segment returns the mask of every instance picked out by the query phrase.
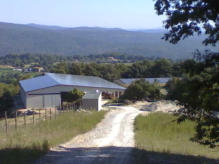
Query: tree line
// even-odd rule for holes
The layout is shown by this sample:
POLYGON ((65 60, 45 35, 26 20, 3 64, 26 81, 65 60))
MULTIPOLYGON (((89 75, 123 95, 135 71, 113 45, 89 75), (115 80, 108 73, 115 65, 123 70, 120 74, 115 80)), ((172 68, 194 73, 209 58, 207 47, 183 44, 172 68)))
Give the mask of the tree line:
MULTIPOLYGON (((2 62, 5 58, 5 64, 11 64, 17 66, 21 65, 18 63, 27 64, 33 62, 39 62, 42 66, 45 65, 47 69, 46 71, 50 72, 59 73, 80 75, 84 75, 97 76, 103 78, 107 80, 112 81, 116 80, 120 78, 135 78, 158 77, 173 77, 171 76, 181 77, 183 73, 190 69, 191 63, 195 64, 194 60, 188 60, 181 62, 174 62, 168 59, 147 59, 133 63, 106 63, 88 62, 90 63, 82 62, 66 61, 63 57, 47 56, 40 55, 38 56, 30 56, 26 55, 16 56, 14 60, 12 60, 14 56, 10 56, 10 55, 0 59, 2 62)), ((7 70, 0 70, 0 88, 1 92, 0 97, 1 102, 0 111, 10 110, 13 105, 13 101, 11 101, 15 95, 17 95, 19 91, 19 80, 25 79, 40 75, 36 73, 25 73, 17 71, 7 70), (5 105, 9 103, 10 101, 10 105, 5 105)))
POLYGON ((53 55, 51 54, 32 54, 29 53, 25 54, 11 54, 0 57, 0 65, 8 65, 16 67, 21 67, 21 68, 28 64, 34 63, 42 67, 49 68, 52 64, 60 62, 87 62, 106 63, 131 63, 142 60, 149 59, 151 60, 156 58, 133 55, 129 55, 117 53, 111 53, 99 54, 97 55, 93 54, 85 56, 78 55, 72 56, 53 55))
POLYGON ((145 60, 127 64, 128 63, 106 63, 108 64, 102 63, 93 63, 95 62, 90 63, 72 62, 73 63, 65 62, 61 62, 54 65, 53 66, 49 71, 51 72, 58 73, 70 74, 81 75, 98 76, 108 80, 113 81, 122 78, 144 78, 167 77, 180 77, 191 68, 191 64, 196 65, 196 63, 194 60, 190 59, 180 62, 174 62, 168 59, 157 59, 155 60, 145 60))

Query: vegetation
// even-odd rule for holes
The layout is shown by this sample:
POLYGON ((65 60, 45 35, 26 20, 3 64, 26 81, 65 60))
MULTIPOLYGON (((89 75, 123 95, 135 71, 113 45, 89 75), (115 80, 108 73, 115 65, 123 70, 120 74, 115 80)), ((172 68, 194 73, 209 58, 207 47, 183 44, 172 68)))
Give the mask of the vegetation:
POLYGON ((17 67, 24 68, 30 64, 33 64, 33 66, 39 66, 44 67, 47 71, 54 63, 65 62, 72 62, 76 61, 81 62, 85 62, 110 63, 129 63, 143 60, 147 59, 151 59, 147 57, 139 56, 128 55, 117 53, 107 53, 98 55, 78 56, 63 56, 59 55, 39 54, 32 54, 28 53, 26 54, 22 54, 18 55, 14 54, 10 54, 5 56, 0 57, 0 65, 7 65, 17 67))
POLYGON ((155 6, 156 12, 157 10, 158 15, 166 15, 165 28, 170 31, 164 35, 164 40, 168 40, 172 43, 177 43, 180 39, 184 39, 189 36, 193 35, 195 33, 199 35, 203 32, 208 36, 204 41, 205 45, 210 44, 215 45, 219 40, 219 27, 218 23, 219 19, 219 8, 217 4, 218 0, 176 0, 178 1, 172 0, 156 0, 155 6))
POLYGON ((29 125, 25 128, 21 128, 16 131, 9 131, 7 137, 4 133, 0 133, 0 163, 5 164, 11 164, 15 163, 20 164, 27 163, 31 163, 49 150, 49 148, 68 141, 73 137, 79 134, 83 133, 92 129, 104 116, 105 112, 103 111, 100 112, 92 111, 90 112, 69 112, 63 113, 59 116, 58 116, 56 120, 46 121, 41 122, 35 125, 29 125))
POLYGON ((26 73, 18 71, 14 71, 11 69, 0 69, 0 83, 10 84, 17 85, 19 81, 20 80, 21 80, 34 77, 40 75, 40 73, 33 73, 35 72, 26 73))
POLYGON ((192 163, 190 164, 197 163, 216 163, 216 160, 209 160, 212 159, 219 159, 218 148, 212 149, 207 146, 201 145, 196 142, 192 142, 191 139, 194 136, 196 123, 190 120, 186 120, 180 124, 177 123, 177 117, 170 114, 160 113, 152 113, 147 116, 138 116, 135 121, 135 136, 136 146, 140 149, 142 153, 137 152, 136 156, 136 160, 139 161, 158 163, 167 163, 164 161, 168 161, 168 163, 192 163))
POLYGON ((181 77, 184 72, 184 70, 186 70, 188 66, 186 65, 187 61, 179 62, 172 62, 171 60, 165 59, 157 59, 155 60, 147 60, 139 61, 135 63, 131 64, 118 63, 114 64, 110 64, 86 63, 65 63, 67 62, 57 64, 49 71, 51 72, 60 73, 64 73, 80 75, 85 75, 98 76, 108 80, 113 81, 122 78, 137 78, 158 77, 170 77, 174 76, 181 77))
POLYGON ((22 73, 18 71, 14 71, 9 69, 3 69, 5 70, 0 70, 0 118, 4 113, 6 111, 11 112, 11 110, 14 106, 14 97, 19 94, 20 89, 18 81, 21 80, 33 77, 39 75, 36 73, 22 73))
POLYGON ((219 121, 216 117, 214 112, 218 112, 219 110, 219 67, 215 66, 215 62, 219 60, 218 54, 214 54, 209 56, 202 56, 203 60, 194 64, 195 69, 188 72, 188 74, 180 80, 178 79, 174 79, 168 83, 167 87, 168 89, 168 93, 167 98, 174 100, 178 100, 179 104, 184 106, 185 108, 183 111, 184 115, 180 116, 178 121, 183 121, 186 117, 197 121, 196 132, 194 139, 195 140, 203 144, 209 144, 213 147, 219 143, 219 134, 218 130, 219 126, 219 121))
POLYGON ((149 100, 147 101, 155 100, 159 100, 162 96, 159 85, 156 82, 152 84, 148 83, 150 82, 145 82, 145 80, 143 79, 136 81, 129 86, 125 91, 121 98, 121 99, 134 100, 132 101, 143 100, 149 100))
MULTIPOLYGON (((34 27, 26 25, 22 25, 5 23, 0 23, 0 43, 5 43, 0 45, 0 57, 9 54, 21 54, 25 53, 42 54, 50 54, 68 56, 83 56, 92 54, 96 54, 100 55, 106 53, 115 53, 126 54, 132 56, 159 57, 164 57, 174 59, 184 59, 192 57, 192 52, 196 49, 204 50, 205 47, 201 45, 201 39, 197 37, 186 40, 177 46, 166 43, 160 39, 164 33, 163 31, 148 32, 130 31, 119 29, 91 28, 64 28, 56 30, 56 29, 34 27)), ((213 50, 215 49, 218 50, 217 48, 208 47, 213 50)), ((204 36, 200 37, 203 38, 204 36)))
POLYGON ((82 97, 86 94, 85 93, 75 88, 76 89, 71 90, 73 91, 67 92, 63 92, 61 93, 61 97, 62 101, 69 102, 74 102, 79 100, 83 98, 82 97))
POLYGON ((0 117, 3 116, 4 112, 6 111, 10 111, 10 110, 14 105, 13 97, 17 94, 18 94, 19 90, 18 86, 13 86, 15 85, 11 84, 0 83, 0 117))
MULTIPOLYGON (((169 98, 177 100, 182 105, 185 107, 184 114, 177 120, 182 121, 187 117, 191 119, 195 119, 197 122, 195 140, 205 144, 210 144, 212 148, 219 143, 219 130, 218 132, 219 120, 215 116, 214 112, 219 111, 219 80, 219 70, 217 66, 219 59, 218 51, 215 53, 208 53, 204 56, 198 52, 197 55, 198 63, 190 61, 187 65, 189 68, 186 76, 181 80, 175 80, 169 83, 169 98)), ((218 0, 156 0, 155 5, 155 9, 159 15, 166 15, 165 28, 169 30, 164 36, 163 39, 167 40, 174 44, 179 42, 179 41, 195 34, 200 35, 203 31, 208 37, 202 42, 206 45, 217 45, 219 38, 219 8, 216 4, 218 0)))

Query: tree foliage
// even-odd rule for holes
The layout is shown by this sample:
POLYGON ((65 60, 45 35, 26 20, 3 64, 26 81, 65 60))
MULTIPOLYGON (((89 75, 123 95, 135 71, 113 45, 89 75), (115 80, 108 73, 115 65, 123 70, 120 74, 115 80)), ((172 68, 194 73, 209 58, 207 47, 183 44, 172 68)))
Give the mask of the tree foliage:
POLYGON ((175 44, 180 40, 192 35, 195 33, 197 34, 201 34, 203 29, 208 36, 203 42, 205 45, 210 44, 214 45, 218 42, 219 38, 219 9, 218 0, 155 0, 155 8, 159 16, 160 15, 166 15, 167 17, 164 23, 165 27, 169 32, 165 34, 163 38, 170 41, 170 42, 175 44))
POLYGON ((81 99, 83 98, 81 97, 83 97, 85 93, 77 89, 73 89, 72 91, 68 92, 62 92, 61 95, 62 101, 67 102, 75 102, 81 99))
POLYGON ((145 60, 137 62, 132 64, 116 63, 115 64, 105 63, 100 64, 96 63, 81 63, 77 62, 69 63, 68 64, 65 62, 57 64, 50 70, 50 72, 61 73, 66 73, 70 74, 81 75, 98 76, 105 79, 112 81, 122 78, 137 78, 158 77, 162 77, 181 76, 183 72, 182 73, 182 68, 180 64, 184 63, 172 62, 171 60, 165 59, 158 59, 156 60, 145 60), (177 67, 178 65, 178 69, 173 69, 177 67))
POLYGON ((185 76, 181 79, 174 79, 167 84, 168 92, 167 98, 174 100, 178 100, 179 104, 184 106, 183 115, 178 119, 183 121, 184 115, 191 119, 195 119, 198 123, 196 129, 197 134, 194 139, 199 142, 205 144, 209 144, 213 147, 219 140, 219 119, 215 116, 215 112, 219 112, 219 68, 216 64, 215 59, 219 59, 219 55, 217 54, 210 57, 206 57, 205 60, 196 64, 196 73, 192 70, 185 76))
POLYGON ((156 83, 150 84, 149 82, 145 82, 145 80, 143 79, 136 81, 129 86, 125 91, 123 97, 122 95, 121 99, 134 100, 132 101, 143 100, 147 100, 151 101, 158 100, 162 97, 162 95, 160 91, 160 87, 156 83))
MULTIPOLYGON (((131 31, 119 29, 91 28, 78 28, 69 30, 63 29, 56 30, 52 29, 43 29, 31 27, 27 25, 9 24, 0 22, 0 56, 14 53, 19 54, 27 53, 27 52, 35 54, 49 54, 66 56, 73 56, 71 55, 79 56, 79 58, 91 55, 87 61, 92 61, 97 60, 105 63, 108 59, 103 60, 103 54, 108 54, 114 56, 113 54, 123 55, 126 59, 122 62, 133 60, 131 61, 137 61, 136 59, 144 57, 162 57, 182 59, 190 57, 192 51, 196 48, 204 49, 204 45, 201 45, 201 38, 191 39, 187 40, 177 47, 170 44, 167 44, 160 39, 164 32, 159 30, 154 32, 150 31, 147 32, 131 31), (182 55, 177 54, 183 54, 185 51, 189 53, 182 55)), ((53 60, 51 59, 45 62, 49 62, 53 60)))
POLYGON ((18 87, 17 87, 12 84, 9 85, 9 84, 0 83, 0 116, 2 116, 5 111, 10 111, 14 104, 13 97, 13 96, 17 94, 19 90, 18 91, 18 87))

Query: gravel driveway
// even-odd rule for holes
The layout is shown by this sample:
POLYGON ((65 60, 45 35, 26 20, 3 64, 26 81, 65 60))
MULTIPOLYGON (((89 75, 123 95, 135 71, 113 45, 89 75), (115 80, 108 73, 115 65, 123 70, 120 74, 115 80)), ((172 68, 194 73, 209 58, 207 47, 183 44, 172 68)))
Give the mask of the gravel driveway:
POLYGON ((108 112, 103 120, 98 124, 96 128, 84 134, 77 136, 67 143, 61 145, 52 149, 49 153, 38 161, 37 160, 37 164, 43 164, 47 163, 56 164, 68 164, 66 163, 77 164, 113 164, 134 163, 131 152, 135 145, 134 140, 133 124, 136 116, 141 113, 136 107, 128 106, 122 106, 124 107, 119 107, 115 110, 112 110, 108 112))

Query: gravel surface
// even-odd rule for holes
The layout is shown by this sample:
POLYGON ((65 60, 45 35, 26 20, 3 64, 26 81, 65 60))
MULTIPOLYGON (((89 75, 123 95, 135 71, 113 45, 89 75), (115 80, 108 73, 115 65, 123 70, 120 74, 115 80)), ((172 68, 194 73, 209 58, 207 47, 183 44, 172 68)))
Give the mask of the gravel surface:
POLYGON ((52 149, 49 153, 38 161, 37 160, 37 164, 43 164, 47 163, 58 164, 68 164, 66 163, 76 164, 80 163, 81 164, 123 164, 134 163, 133 158, 131 152, 135 145, 134 140, 134 130, 133 132, 134 125, 133 125, 135 117, 139 114, 142 113, 137 106, 119 106, 116 110, 112 110, 108 112, 103 120, 98 124, 96 128, 84 134, 77 136, 67 143, 61 145, 52 149))

